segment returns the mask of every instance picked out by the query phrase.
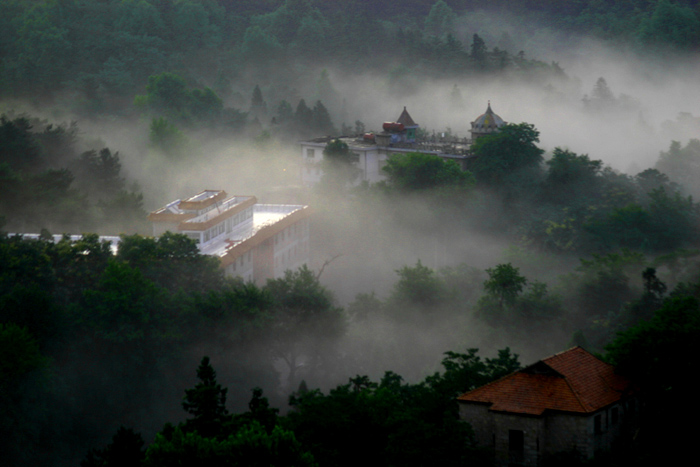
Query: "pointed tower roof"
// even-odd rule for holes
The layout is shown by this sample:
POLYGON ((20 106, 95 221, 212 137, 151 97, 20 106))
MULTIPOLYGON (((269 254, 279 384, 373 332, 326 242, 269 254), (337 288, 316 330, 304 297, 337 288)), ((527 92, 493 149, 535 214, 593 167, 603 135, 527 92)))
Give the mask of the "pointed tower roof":
POLYGON ((502 118, 493 112, 490 105, 490 101, 489 100, 488 105, 486 112, 478 117, 472 124, 473 130, 492 131, 497 129, 504 125, 505 123, 502 118))
POLYGON ((410 115, 407 111, 405 105, 400 116, 397 120, 397 123, 400 123, 404 125, 404 127, 414 127, 418 126, 418 124, 414 122, 410 115))

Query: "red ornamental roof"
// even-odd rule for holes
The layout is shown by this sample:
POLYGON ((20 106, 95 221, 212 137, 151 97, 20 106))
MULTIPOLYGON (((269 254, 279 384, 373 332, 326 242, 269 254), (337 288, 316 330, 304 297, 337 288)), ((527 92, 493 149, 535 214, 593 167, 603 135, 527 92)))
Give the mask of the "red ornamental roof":
POLYGON ((549 410, 587 414, 595 412, 618 401, 633 388, 628 380, 614 372, 614 367, 598 359, 580 347, 575 347, 564 352, 554 355, 496 381, 459 396, 458 401, 490 404, 490 410, 531 415, 540 415, 549 410))

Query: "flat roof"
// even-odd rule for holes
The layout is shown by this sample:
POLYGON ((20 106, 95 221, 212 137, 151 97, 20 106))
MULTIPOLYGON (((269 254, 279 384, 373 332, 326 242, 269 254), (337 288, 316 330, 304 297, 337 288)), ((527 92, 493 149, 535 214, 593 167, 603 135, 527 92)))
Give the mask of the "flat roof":
POLYGON ((321 148, 331 141, 337 139, 347 144, 350 149, 375 149, 383 151, 400 153, 413 152, 438 155, 442 157, 463 158, 471 156, 471 140, 466 138, 456 138, 451 141, 431 141, 430 139, 420 140, 414 143, 394 143, 388 146, 381 146, 373 141, 366 141, 362 138, 354 137, 342 136, 340 137, 322 137, 299 142, 300 145, 312 146, 321 148))
POLYGON ((234 227, 231 233, 225 235, 221 235, 213 241, 205 245, 199 244, 201 253, 210 255, 219 256, 225 255, 228 249, 254 236, 265 227, 273 225, 295 212, 306 208, 308 206, 302 205, 272 204, 255 204, 253 218, 251 222, 244 222, 234 227))
POLYGON ((187 219, 183 221, 184 224, 191 223, 202 223, 214 218, 229 210, 250 199, 255 198, 252 196, 234 196, 227 199, 215 208, 212 209, 198 216, 187 219))
POLYGON ((223 191, 221 190, 206 190, 185 200, 185 202, 196 202, 205 200, 213 197, 217 195, 223 191))

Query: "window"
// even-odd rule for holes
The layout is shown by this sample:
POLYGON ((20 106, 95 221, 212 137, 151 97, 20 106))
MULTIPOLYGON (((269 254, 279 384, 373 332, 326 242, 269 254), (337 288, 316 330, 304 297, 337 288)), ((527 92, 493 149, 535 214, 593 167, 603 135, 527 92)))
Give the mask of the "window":
POLYGON ((601 416, 600 414, 595 416, 594 421, 594 434, 598 434, 602 433, 602 423, 601 416))
POLYGON ((510 464, 521 464, 524 459, 524 432, 521 430, 509 430, 509 456, 510 464))
POLYGON ((314 158, 315 154, 313 153, 315 152, 314 149, 306 149, 306 154, 307 158, 314 158))
POLYGON ((618 423, 619 419, 619 409, 618 407, 614 407, 611 411, 611 423, 614 425, 618 423))
POLYGON ((521 430, 509 430, 509 451, 514 452, 512 451, 524 452, 524 432, 521 430))

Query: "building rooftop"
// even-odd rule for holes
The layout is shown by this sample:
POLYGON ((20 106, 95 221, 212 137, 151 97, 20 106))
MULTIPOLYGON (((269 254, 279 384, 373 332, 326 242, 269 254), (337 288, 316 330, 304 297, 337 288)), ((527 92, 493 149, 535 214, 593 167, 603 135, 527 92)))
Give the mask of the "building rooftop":
POLYGON ((456 398, 461 402, 481 403, 490 405, 490 410, 494 411, 533 415, 540 415, 549 410, 586 414, 595 412, 618 401, 632 390, 632 385, 627 379, 615 373, 613 366, 600 360, 579 346, 552 356, 486 385, 466 393, 456 398))
POLYGON ((478 117, 472 122, 472 126, 473 130, 495 130, 503 126, 506 122, 499 116, 492 111, 489 101, 486 112, 478 117))
POLYGON ((183 221, 182 228, 183 230, 187 230, 187 225, 192 224, 205 223, 219 216, 223 213, 242 205, 247 204, 246 201, 255 200, 255 196, 235 196, 225 200, 219 204, 213 209, 207 211, 195 217, 190 218, 183 221))
POLYGON ((230 234, 224 235, 206 244, 200 245, 201 253, 217 256, 223 256, 232 248, 252 238, 262 231, 274 226, 294 213, 299 212, 306 214, 307 206, 302 205, 270 204, 255 204, 253 215, 252 222, 246 222, 236 225, 230 234))
POLYGON ((406 107, 404 106, 402 113, 396 121, 397 123, 401 123, 402 124, 406 127, 416 127, 418 126, 407 111, 406 107))
POLYGON ((471 140, 464 138, 455 138, 447 140, 437 135, 412 143, 396 143, 389 146, 380 146, 374 141, 368 141, 361 137, 351 136, 330 137, 330 136, 315 138, 301 143, 308 146, 323 147, 332 140, 338 139, 346 143, 350 149, 366 150, 374 148, 381 148, 382 151, 399 153, 414 152, 430 153, 444 157, 462 158, 471 156, 470 148, 471 140))
MULTIPOLYGON (((116 254, 122 237, 116 236, 99 236, 99 242, 110 242, 110 249, 113 254, 116 254)), ((64 234, 60 235, 56 234, 51 236, 51 240, 55 243, 59 243, 62 239, 67 238, 74 243, 83 239, 83 235, 72 235, 64 234)), ((15 237, 15 236, 30 240, 38 240, 43 238, 41 234, 29 233, 7 233, 8 237, 15 237)))

